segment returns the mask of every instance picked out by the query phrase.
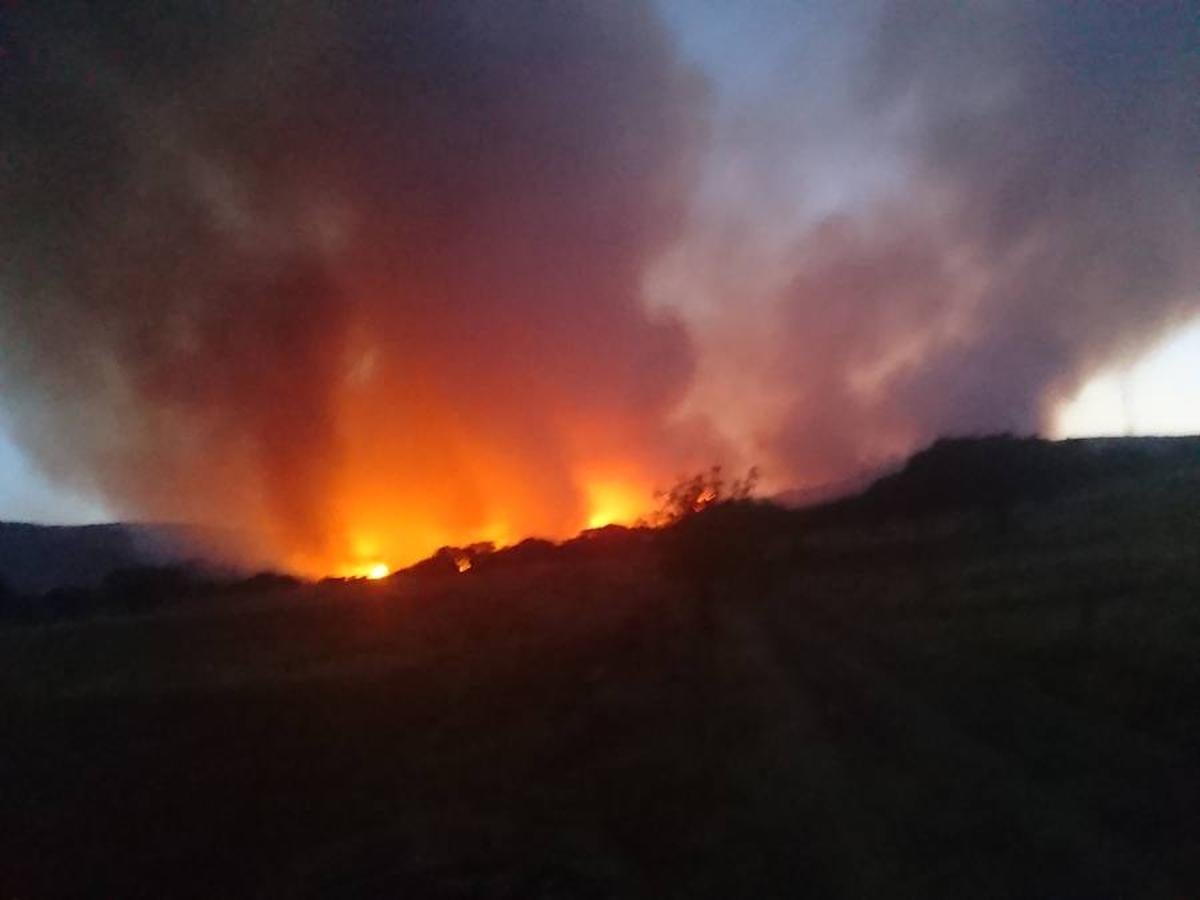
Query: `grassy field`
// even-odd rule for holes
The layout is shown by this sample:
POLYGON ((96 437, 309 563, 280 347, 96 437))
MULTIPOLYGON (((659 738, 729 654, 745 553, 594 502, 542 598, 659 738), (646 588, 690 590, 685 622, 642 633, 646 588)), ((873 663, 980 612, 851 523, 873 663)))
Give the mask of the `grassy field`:
POLYGON ((798 529, 770 583, 707 585, 665 574, 650 546, 603 560, 531 566, 512 571, 338 586, 183 606, 164 613, 0 629, 0 898, 327 897, 581 898, 876 897, 1185 897, 1200 893, 1200 479, 1188 473, 1103 489, 1023 512, 1003 534, 969 524, 798 529))

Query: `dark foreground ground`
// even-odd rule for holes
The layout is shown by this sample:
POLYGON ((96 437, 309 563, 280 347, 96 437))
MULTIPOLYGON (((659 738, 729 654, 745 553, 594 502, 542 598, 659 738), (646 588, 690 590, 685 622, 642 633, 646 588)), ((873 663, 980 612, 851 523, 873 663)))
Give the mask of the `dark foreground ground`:
POLYGON ((1194 475, 1143 488, 1094 494, 1028 512, 1005 534, 982 529, 846 528, 801 536, 774 584, 717 587, 711 616, 700 615, 687 578, 665 578, 646 548, 615 558, 477 575, 310 589, 152 615, 0 629, 0 897, 442 897, 469 898, 716 897, 1183 897, 1200 895, 1200 499, 1194 475))

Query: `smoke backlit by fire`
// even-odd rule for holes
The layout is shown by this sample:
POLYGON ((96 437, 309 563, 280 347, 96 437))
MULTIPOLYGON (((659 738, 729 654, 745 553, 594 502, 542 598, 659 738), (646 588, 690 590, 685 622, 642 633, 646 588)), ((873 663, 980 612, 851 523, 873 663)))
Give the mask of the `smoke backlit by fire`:
POLYGON ((1187 4, 902 2, 713 4, 676 0, 441 0, 429 3, 211 0, 158 10, 86 0, 7 4, 0 25, 0 397, 6 430, 48 477, 121 518, 214 525, 238 534, 245 557, 311 575, 371 577, 450 546, 550 538, 640 518, 678 472, 764 464, 769 488, 844 483, 942 434, 1035 430, 1095 372, 1136 356, 1200 309, 1200 190, 1194 86, 1200 77, 1187 4))
POLYGON ((681 322, 642 307, 642 273, 679 228, 693 174, 704 90, 695 73, 680 62, 662 23, 645 1, 362 3, 338 9, 302 0, 268 17, 231 0, 161 17, 94 14, 68 42, 58 4, 25 4, 13 13, 12 43, 0 84, 0 237, 7 259, 0 284, 0 382, 16 437, 51 476, 102 498, 121 517, 220 524, 244 534, 247 554, 304 574, 370 576, 411 563, 441 546, 570 536, 588 525, 634 518, 664 476, 703 448, 669 417, 689 384, 693 358, 681 322))

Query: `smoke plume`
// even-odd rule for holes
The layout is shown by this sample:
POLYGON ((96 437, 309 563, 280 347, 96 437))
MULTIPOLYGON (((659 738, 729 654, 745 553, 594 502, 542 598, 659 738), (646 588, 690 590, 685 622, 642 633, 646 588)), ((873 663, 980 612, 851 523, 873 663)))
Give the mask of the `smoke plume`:
POLYGON ((492 0, 176 3, 154 8, 58 0, 6 6, 0 40, 0 386, 14 438, 57 481, 98 496, 119 516, 236 525, 276 562, 314 572, 409 560, 446 542, 556 535, 636 513, 672 474, 713 461, 761 463, 775 486, 842 479, 944 433, 1044 429, 1057 405, 1099 369, 1136 356, 1200 308, 1200 42, 1189 2, 890 2, 714 4, 696 0, 492 0))
POLYGON ((768 34, 778 50, 765 67, 750 46, 742 67, 758 70, 733 82, 720 112, 706 181, 687 236, 664 268, 665 293, 704 294, 712 299, 697 329, 702 364, 693 404, 731 404, 730 383, 770 410, 737 425, 756 453, 798 483, 840 479, 947 433, 1046 431, 1056 407, 1098 369, 1132 359, 1200 309, 1200 20, 1190 3, 1046 3, 1035 0, 947 4, 930 1, 813 5, 763 3, 757 34, 768 34))
POLYGON ((703 122, 703 84, 677 60, 660 20, 641 2, 250 3, 231 0, 145 12, 94 2, 23 4, 10 10, 0 89, 3 388, 19 441, 58 479, 101 493, 119 514, 145 518, 233 523, 262 538, 264 551, 289 564, 329 571, 336 560, 409 559, 443 541, 563 533, 584 524, 596 492, 648 489, 678 438, 663 422, 690 379, 691 357, 683 327, 669 316, 649 317, 639 303, 645 263, 677 232, 703 122))

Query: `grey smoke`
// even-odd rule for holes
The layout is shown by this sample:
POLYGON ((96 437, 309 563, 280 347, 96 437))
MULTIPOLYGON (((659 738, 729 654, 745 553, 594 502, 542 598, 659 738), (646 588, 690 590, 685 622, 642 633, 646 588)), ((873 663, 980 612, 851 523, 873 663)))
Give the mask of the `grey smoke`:
POLYGON ((693 293, 721 284, 698 324, 702 364, 695 403, 732 402, 724 386, 737 382, 741 396, 770 397, 771 412, 738 424, 754 455, 800 484, 836 480, 947 433, 1048 430, 1055 407, 1098 370, 1133 358, 1200 310, 1200 17, 1193 2, 871 2, 841 4, 765 3, 754 8, 777 50, 768 68, 746 50, 746 61, 770 72, 735 84, 718 120, 707 185, 668 276, 693 293))
POLYGON ((328 497, 389 509, 395 523, 421 522, 420 540, 476 532, 515 509, 520 531, 559 532, 578 520, 586 500, 579 471, 620 461, 659 478, 722 455, 721 430, 781 485, 836 481, 945 433, 1046 429, 1056 405, 1098 370, 1134 357, 1200 310, 1200 19, 1192 2, 886 2, 730 4, 661 0, 675 25, 702 16, 730 46, 725 72, 707 88, 650 2, 195 3, 147 10, 61 0, 6 8, 0 79, 0 387, 18 441, 57 480, 101 494, 121 515, 239 523, 279 545, 321 548, 348 523, 328 497))

